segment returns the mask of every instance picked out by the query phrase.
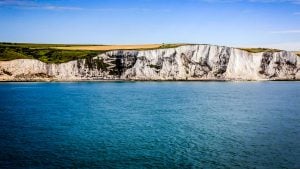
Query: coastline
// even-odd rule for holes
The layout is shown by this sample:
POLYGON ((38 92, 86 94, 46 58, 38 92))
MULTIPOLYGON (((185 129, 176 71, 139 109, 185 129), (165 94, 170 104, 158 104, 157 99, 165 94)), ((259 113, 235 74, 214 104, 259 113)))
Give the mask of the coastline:
POLYGON ((58 64, 50 63, 46 63, 36 59, 19 59, 8 61, 0 61, 0 81, 12 81, 16 82, 23 81, 38 81, 48 82, 53 81, 291 81, 300 80, 300 74, 299 67, 300 59, 296 54, 286 51, 280 51, 253 53, 239 49, 228 47, 212 45, 186 45, 180 47, 164 49, 133 51, 135 50, 119 50, 102 53, 94 57, 84 59, 74 60, 58 64))
POLYGON ((300 79, 293 79, 295 80, 289 79, 269 79, 251 80, 245 80, 241 79, 237 80, 231 79, 212 79, 194 80, 129 80, 131 79, 126 80, 122 79, 118 80, 117 79, 115 80, 6 80, 8 81, 4 80, 5 81, 0 80, 0 83, 4 83, 19 82, 24 83, 39 82, 43 83, 45 82, 49 83, 53 82, 53 83, 76 82, 99 82, 282 82, 300 82, 300 79))

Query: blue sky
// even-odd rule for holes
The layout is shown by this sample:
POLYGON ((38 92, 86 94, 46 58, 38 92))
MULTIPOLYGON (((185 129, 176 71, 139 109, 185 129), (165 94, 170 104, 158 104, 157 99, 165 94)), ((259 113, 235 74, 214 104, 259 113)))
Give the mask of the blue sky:
POLYGON ((264 47, 271 47, 292 50, 300 50, 300 0, 126 0, 26 0, 0 0, 0 41, 13 42, 56 43, 114 44, 168 43, 205 43, 231 46, 264 47))

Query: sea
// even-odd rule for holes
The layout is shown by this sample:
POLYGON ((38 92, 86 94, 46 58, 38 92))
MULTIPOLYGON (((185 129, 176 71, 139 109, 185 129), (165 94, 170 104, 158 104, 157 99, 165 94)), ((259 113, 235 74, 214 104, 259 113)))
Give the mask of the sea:
POLYGON ((122 168, 126 169, 135 168, 237 168, 260 168, 265 169, 300 168, 300 82, 276 82, 271 82, 52 82, 0 83, 0 169, 28 168, 32 169, 77 168, 122 168))

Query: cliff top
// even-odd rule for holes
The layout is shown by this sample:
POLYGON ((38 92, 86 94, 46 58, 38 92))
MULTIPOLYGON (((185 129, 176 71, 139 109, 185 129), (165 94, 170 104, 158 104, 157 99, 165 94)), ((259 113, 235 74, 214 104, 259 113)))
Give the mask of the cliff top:
MULTIPOLYGON (((113 50, 146 50, 161 49, 174 48, 179 47, 185 45, 196 45, 194 44, 155 44, 133 45, 93 45, 87 44, 89 45, 75 44, 43 44, 21 43, 0 43, 0 61, 5 61, 17 59, 37 59, 43 62, 48 63, 62 63, 74 60, 92 57, 96 56, 101 53, 113 50)), ((277 52, 282 51, 277 49, 257 48, 240 48, 240 49, 251 53, 268 52, 277 52)), ((299 57, 300 53, 297 54, 299 57)))
POLYGON ((46 63, 62 63, 67 62, 73 60, 91 57, 93 57, 103 52, 114 50, 143 50, 160 49, 173 48, 178 47, 185 44, 157 44, 135 45, 96 45, 62 44, 43 44, 21 43, 0 43, 0 61, 5 61, 17 59, 37 59, 46 63))
POLYGON ((252 53, 268 52, 278 52, 283 51, 278 49, 263 48, 239 48, 239 49, 252 53))

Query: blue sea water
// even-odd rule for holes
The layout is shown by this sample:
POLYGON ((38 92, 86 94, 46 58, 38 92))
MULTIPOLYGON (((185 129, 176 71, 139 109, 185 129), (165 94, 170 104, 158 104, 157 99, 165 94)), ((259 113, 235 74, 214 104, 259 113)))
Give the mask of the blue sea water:
POLYGON ((81 82, 79 83, 0 83, 0 168, 106 168, 266 168, 270 169, 283 168, 300 168, 300 82, 81 82))

